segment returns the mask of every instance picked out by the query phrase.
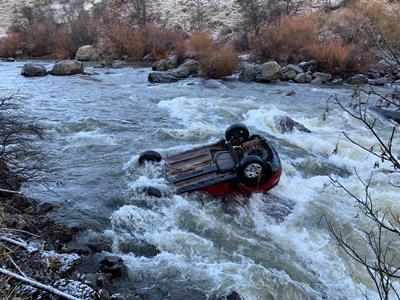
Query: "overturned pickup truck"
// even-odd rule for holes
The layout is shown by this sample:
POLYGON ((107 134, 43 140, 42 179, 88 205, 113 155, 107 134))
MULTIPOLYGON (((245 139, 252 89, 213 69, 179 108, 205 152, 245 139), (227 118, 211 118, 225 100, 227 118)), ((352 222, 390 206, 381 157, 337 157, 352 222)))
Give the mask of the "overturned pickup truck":
MULTIPOLYGON (((238 194, 249 195, 254 192, 264 192, 270 190, 278 184, 282 171, 280 159, 276 151, 266 139, 258 135, 250 135, 249 131, 244 124, 235 124, 226 129, 225 138, 213 144, 203 146, 164 158, 165 174, 168 180, 173 186, 177 194, 199 191, 206 192, 216 196, 222 196, 228 194, 238 194)), ((139 163, 143 165, 146 161, 161 162, 162 158, 160 154, 154 151, 144 151, 139 158, 139 163)))

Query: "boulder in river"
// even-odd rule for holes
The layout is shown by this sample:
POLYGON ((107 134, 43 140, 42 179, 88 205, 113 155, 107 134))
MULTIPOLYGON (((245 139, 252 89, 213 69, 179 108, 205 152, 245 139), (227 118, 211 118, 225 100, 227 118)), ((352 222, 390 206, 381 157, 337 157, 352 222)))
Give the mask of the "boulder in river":
POLYGON ((294 129, 295 129, 302 132, 311 133, 311 131, 303 125, 298 122, 295 121, 289 117, 285 116, 277 116, 275 117, 274 118, 274 122, 277 129, 282 133, 289 133, 294 131, 294 129))
POLYGON ((24 65, 21 71, 21 75, 25 76, 26 77, 40 77, 45 76, 47 75, 47 71, 45 67, 43 65, 39 64, 32 63, 28 63, 24 65))
POLYGON ((283 75, 282 70, 279 64, 275 61, 271 61, 266 63, 265 63, 260 66, 260 73, 258 73, 256 79, 257 81, 266 82, 274 81, 279 79, 283 79, 283 75))
POLYGON ((60 76, 83 74, 84 70, 83 65, 81 62, 74 60, 67 60, 65 61, 61 61, 56 63, 51 71, 52 76, 53 75, 60 76))
POLYGON ((178 80, 178 79, 170 75, 164 73, 158 72, 151 72, 148 77, 148 80, 152 83, 170 83, 177 82, 178 80))
POLYGON ((153 71, 166 71, 177 67, 178 65, 176 56, 174 56, 166 59, 162 59, 158 61, 155 62, 152 67, 153 71))
POLYGON ((221 81, 214 79, 208 79, 210 80, 206 80, 202 83, 205 88, 211 89, 215 89, 226 88, 226 87, 221 81))
POLYGON ((293 80, 297 75, 297 73, 293 70, 289 70, 283 73, 283 79, 286 80, 293 80))
POLYGON ((179 67, 169 70, 166 74, 176 78, 179 79, 187 78, 187 77, 198 74, 199 66, 198 62, 194 60, 190 59, 188 60, 187 60, 182 64, 179 67))
POLYGON ((99 59, 99 55, 97 50, 94 46, 90 45, 87 45, 80 47, 77 52, 75 58, 75 60, 82 61, 96 61, 99 59))
POLYGON ((377 108, 372 108, 373 111, 379 114, 388 119, 396 122, 400 124, 400 111, 396 111, 385 109, 380 108, 376 107, 377 108))

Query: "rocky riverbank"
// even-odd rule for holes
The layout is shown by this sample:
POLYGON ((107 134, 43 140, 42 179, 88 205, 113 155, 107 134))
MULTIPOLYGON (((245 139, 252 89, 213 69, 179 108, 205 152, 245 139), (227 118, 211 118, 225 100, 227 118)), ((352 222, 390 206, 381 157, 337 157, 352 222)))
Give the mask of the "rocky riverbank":
POLYGON ((49 203, 44 203, 27 197, 18 191, 19 185, 14 179, 5 176, 4 167, 2 168, 0 182, 0 260, 1 264, 0 275, 0 298, 15 297, 20 297, 24 299, 59 299, 58 293, 64 293, 71 297, 66 299, 131 299, 133 295, 121 291, 120 281, 127 276, 126 267, 121 259, 111 254, 111 244, 103 237, 91 237, 84 243, 79 242, 79 236, 85 233, 85 228, 73 227, 58 223, 49 216, 51 212, 61 208, 49 203), (37 287, 38 283, 45 287, 37 287), (17 275, 23 278, 16 279, 17 275))

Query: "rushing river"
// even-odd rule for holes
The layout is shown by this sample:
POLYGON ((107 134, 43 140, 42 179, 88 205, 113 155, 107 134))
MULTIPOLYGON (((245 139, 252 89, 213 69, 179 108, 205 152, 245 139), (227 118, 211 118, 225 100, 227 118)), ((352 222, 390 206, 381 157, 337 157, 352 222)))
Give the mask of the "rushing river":
POLYGON ((0 95, 17 94, 24 102, 25 110, 43 125, 50 138, 42 143, 50 157, 52 171, 48 176, 50 189, 30 186, 28 191, 36 197, 60 205, 54 216, 66 224, 86 226, 92 236, 101 233, 113 240, 113 252, 121 256, 130 270, 126 286, 153 299, 213 299, 236 290, 246 299, 365 299, 360 291, 367 291, 371 299, 378 298, 366 271, 340 251, 327 229, 325 217, 342 229, 344 234, 357 244, 361 240, 363 230, 369 230, 369 223, 359 213, 352 200, 342 191, 332 186, 329 175, 339 178, 351 191, 362 193, 354 168, 365 179, 374 170, 373 197, 379 207, 389 207, 400 212, 400 194, 387 182, 396 180, 386 164, 374 169, 375 158, 350 143, 340 134, 344 130, 366 145, 372 145, 374 140, 362 126, 331 103, 326 113, 327 100, 332 93, 347 99, 352 92, 350 87, 322 88, 310 85, 285 84, 273 85, 228 81, 214 88, 204 85, 200 79, 191 79, 172 84, 151 85, 147 82, 148 68, 104 69, 87 69, 95 74, 91 76, 25 78, 19 75, 22 62, 0 64, 0 95), (283 163, 283 175, 279 186, 267 195, 256 194, 249 199, 231 197, 224 201, 197 194, 180 196, 170 194, 159 167, 151 165, 141 167, 136 162, 140 151, 154 149, 166 155, 220 139, 228 125, 243 121, 253 132, 267 136, 276 147, 283 163), (287 115, 309 128, 313 133, 296 132, 282 135, 275 127, 274 116, 287 115), (146 243, 157 247, 161 252, 153 257, 134 256, 128 245, 146 243), (139 193, 140 188, 149 185, 157 187, 167 196, 157 199, 139 193), (294 96, 285 95, 292 90, 296 91, 294 96))

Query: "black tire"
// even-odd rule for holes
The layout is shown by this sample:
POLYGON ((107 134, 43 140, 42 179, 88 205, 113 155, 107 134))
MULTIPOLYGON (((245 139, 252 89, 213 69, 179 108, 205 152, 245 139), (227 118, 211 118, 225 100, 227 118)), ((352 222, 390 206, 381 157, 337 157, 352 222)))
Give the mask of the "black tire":
POLYGON ((268 151, 264 149, 260 148, 253 148, 255 149, 251 149, 245 152, 243 156, 245 158, 251 155, 259 156, 265 163, 268 159, 269 158, 268 151))
POLYGON ((140 154, 138 161, 140 165, 147 161, 156 162, 160 162, 162 159, 161 155, 157 152, 155 151, 149 150, 140 154))
POLYGON ((270 164, 263 161, 261 157, 254 155, 250 155, 242 159, 242 160, 237 168, 236 172, 238 177, 243 184, 249 187, 255 187, 263 185, 271 178, 272 174, 271 168, 270 164))
POLYGON ((248 128, 243 124, 234 124, 227 129, 225 133, 225 138, 227 142, 229 142, 235 146, 238 146, 245 142, 249 140, 250 134, 248 128))

